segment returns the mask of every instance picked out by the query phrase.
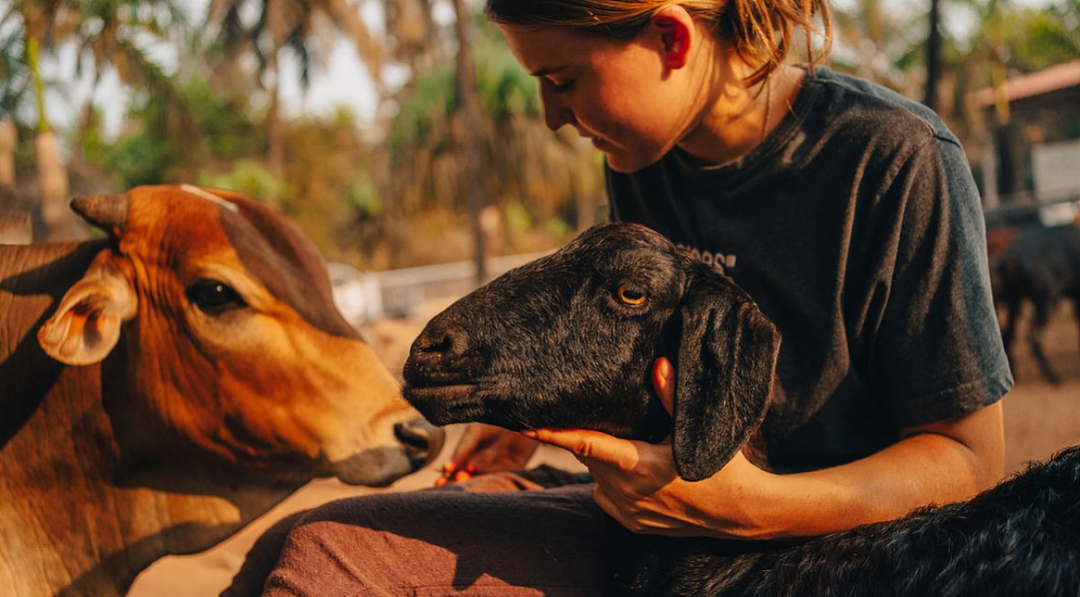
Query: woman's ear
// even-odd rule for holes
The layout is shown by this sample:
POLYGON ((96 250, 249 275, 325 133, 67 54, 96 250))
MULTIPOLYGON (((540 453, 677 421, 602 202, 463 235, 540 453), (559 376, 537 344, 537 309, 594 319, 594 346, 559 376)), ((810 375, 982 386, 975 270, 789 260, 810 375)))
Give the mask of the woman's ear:
POLYGON ((678 5, 671 5, 659 11, 652 17, 648 26, 650 34, 654 35, 658 42, 666 69, 675 70, 683 68, 687 63, 695 32, 693 19, 685 9, 678 5))
POLYGON ((770 402, 780 341, 778 330, 743 293, 730 285, 710 280, 696 283, 685 300, 682 310, 682 334, 676 367, 676 386, 672 446, 676 468, 681 478, 691 482, 711 477, 730 460, 762 422, 770 402))

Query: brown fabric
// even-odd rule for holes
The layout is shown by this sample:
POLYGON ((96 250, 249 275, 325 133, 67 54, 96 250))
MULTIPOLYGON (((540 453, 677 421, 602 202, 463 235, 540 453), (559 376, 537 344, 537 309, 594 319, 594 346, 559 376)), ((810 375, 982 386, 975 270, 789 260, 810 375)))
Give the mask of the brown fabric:
POLYGON ((284 519, 264 534, 248 554, 244 565, 222 597, 449 597, 590 597, 602 595, 608 576, 607 518, 591 498, 594 486, 572 473, 544 467, 525 472, 485 475, 459 485, 414 492, 380 494, 340 500, 284 519))

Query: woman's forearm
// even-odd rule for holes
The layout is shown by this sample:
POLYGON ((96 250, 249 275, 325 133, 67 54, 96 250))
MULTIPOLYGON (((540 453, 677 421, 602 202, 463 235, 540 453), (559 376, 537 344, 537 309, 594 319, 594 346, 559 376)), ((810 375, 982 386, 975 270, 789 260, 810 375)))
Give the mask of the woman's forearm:
POLYGON ((836 467, 792 475, 773 475, 761 490, 762 528, 753 533, 760 538, 782 538, 813 536, 849 529, 863 524, 898 518, 918 507, 934 503, 941 504, 966 499, 996 482, 1003 473, 1003 439, 1000 404, 995 404, 960 418, 906 430, 901 441, 866 458, 836 467))

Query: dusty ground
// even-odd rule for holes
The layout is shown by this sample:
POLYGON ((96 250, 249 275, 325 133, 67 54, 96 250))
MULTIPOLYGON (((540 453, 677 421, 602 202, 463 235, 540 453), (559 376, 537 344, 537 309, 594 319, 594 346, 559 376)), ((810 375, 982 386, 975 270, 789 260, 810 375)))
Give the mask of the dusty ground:
MULTIPOLYGON (((1080 443, 1080 332, 1069 308, 1064 306, 1046 334, 1043 348, 1065 382, 1058 386, 1051 386, 1039 378, 1026 346, 1018 344, 1014 369, 1019 383, 1004 401, 1007 449, 1007 470, 1015 471, 1031 459, 1043 459, 1065 446, 1080 443)), ((244 554, 261 532, 272 522, 291 512, 335 499, 377 491, 401 491, 431 486, 437 475, 436 471, 446 457, 446 453, 432 466, 384 490, 374 490, 344 486, 336 481, 320 480, 310 484, 238 534, 207 552, 191 556, 165 558, 140 575, 130 593, 130 597, 207 597, 217 595, 227 584, 240 565, 244 554)), ((371 326, 365 332, 391 369, 399 372, 407 354, 409 344, 422 328, 422 322, 381 321, 371 326)), ((554 449, 542 448, 533 462, 546 462, 567 467, 581 467, 575 460, 554 449)), ((452 429, 448 446, 453 446, 460 429, 452 429)), ((435 304, 432 312, 442 307, 435 304)), ((1024 328, 1018 336, 1023 339, 1024 328)))
POLYGON ((1015 360, 1013 368, 1017 384, 1004 400, 1006 441, 1007 470, 1015 470, 1028 460, 1045 458, 1062 447, 1080 442, 1080 326, 1070 306, 1063 304, 1043 336, 1043 349, 1053 367, 1064 381, 1058 386, 1051 385, 1041 378, 1024 339, 1027 330, 1025 326, 1020 327, 1014 349, 1015 360))

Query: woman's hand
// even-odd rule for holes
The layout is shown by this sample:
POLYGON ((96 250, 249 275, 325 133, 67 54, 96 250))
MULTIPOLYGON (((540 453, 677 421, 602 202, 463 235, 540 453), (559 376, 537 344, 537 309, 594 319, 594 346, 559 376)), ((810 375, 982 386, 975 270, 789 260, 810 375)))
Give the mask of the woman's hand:
POLYGON ((473 423, 468 425, 450 460, 443 468, 442 475, 436 482, 436 486, 467 480, 474 476, 488 473, 522 469, 538 447, 537 442, 527 438, 518 433, 494 426, 480 423, 473 423))
MULTIPOLYGON (((739 452, 721 471, 709 479, 692 483, 681 480, 676 472, 670 443, 655 444, 621 439, 597 431, 544 429, 526 433, 527 437, 570 450, 589 469, 596 481, 595 501, 604 511, 633 532, 674 536, 711 536, 725 538, 761 538, 769 535, 771 530, 763 522, 759 508, 762 503, 759 498, 774 476, 756 467, 739 452)), ((657 393, 668 412, 673 410, 674 372, 668 359, 662 358, 653 366, 652 376, 657 393)))
MULTIPOLYGON (((727 538, 761 539, 810 537, 850 529, 856 526, 898 518, 917 507, 966 499, 993 483, 1000 474, 1003 448, 1001 403, 997 402, 965 415, 920 426, 899 429, 901 440, 876 453, 845 464, 799 473, 778 475, 756 468, 740 452, 715 475, 700 482, 689 483, 678 478, 670 445, 656 445, 619 439, 596 431, 543 429, 529 435, 541 441, 570 450, 590 469, 597 484, 596 501, 605 511, 631 531, 674 536, 700 535, 727 538)), ((653 383, 664 406, 672 412, 674 372, 665 358, 654 364, 653 383)))

